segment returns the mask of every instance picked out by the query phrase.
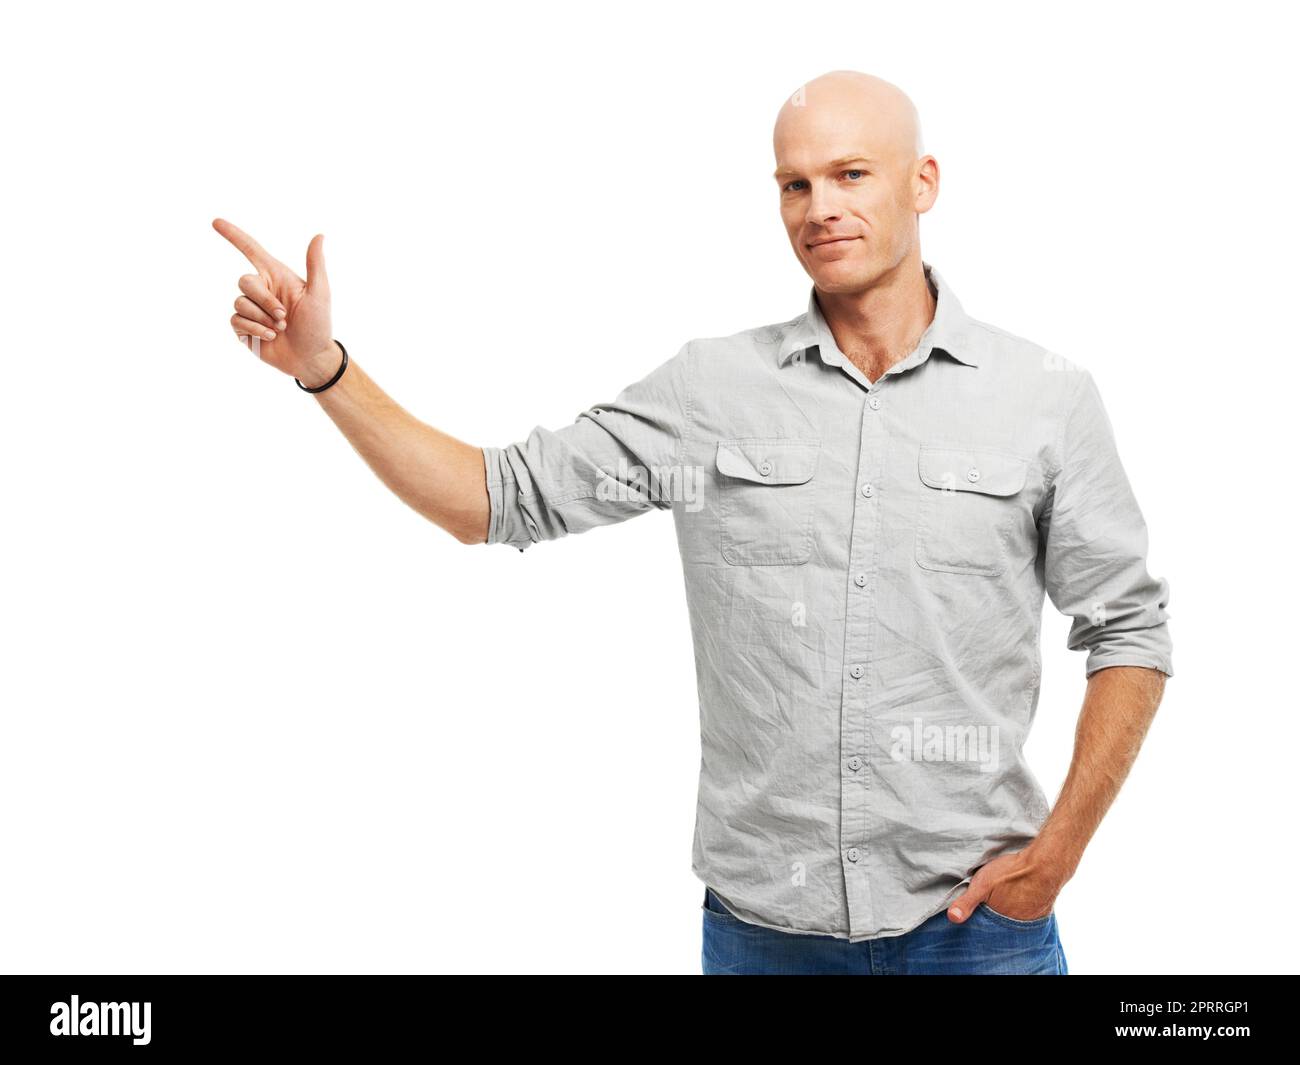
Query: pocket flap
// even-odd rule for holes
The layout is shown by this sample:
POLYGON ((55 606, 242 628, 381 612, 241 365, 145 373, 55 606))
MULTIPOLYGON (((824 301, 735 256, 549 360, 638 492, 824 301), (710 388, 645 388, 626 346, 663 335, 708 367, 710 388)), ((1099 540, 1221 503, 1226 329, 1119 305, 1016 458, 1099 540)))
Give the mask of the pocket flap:
POLYGON ((927 485, 934 488, 959 491, 968 491, 997 496, 1010 496, 1024 488, 1028 465, 1028 460, 1006 452, 925 444, 920 449, 919 466, 920 479, 927 485))
POLYGON ((716 460, 718 473, 762 484, 799 484, 807 482, 814 474, 820 451, 820 441, 762 440, 718 441, 716 460))

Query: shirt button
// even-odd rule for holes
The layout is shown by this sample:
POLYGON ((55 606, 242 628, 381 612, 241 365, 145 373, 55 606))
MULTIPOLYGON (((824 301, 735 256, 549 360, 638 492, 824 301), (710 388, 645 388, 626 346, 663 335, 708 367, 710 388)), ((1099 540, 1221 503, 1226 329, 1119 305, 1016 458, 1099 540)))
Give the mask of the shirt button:
POLYGON ((882 402, 878 396, 871 396, 868 401, 869 407, 873 410, 879 410, 882 402))
POLYGON ((859 679, 864 675, 865 671, 863 666, 859 664, 854 664, 850 670, 850 675, 855 679, 859 679))
POLYGON ((853 756, 848 761, 848 767, 855 772, 861 768, 862 764, 862 760, 857 756, 853 756))
POLYGON ((968 470, 966 475, 969 482, 977 482, 980 478, 980 472, 977 468, 973 467, 968 470))
POLYGON ((771 461, 764 460, 759 464, 758 469, 761 475, 766 476, 772 472, 773 467, 771 461))
POLYGON ((856 848, 850 848, 847 852, 846 856, 850 862, 856 863, 860 857, 860 851, 856 848))
POLYGON ((859 587, 863 587, 867 582, 867 575, 864 573, 857 573, 854 578, 854 583, 859 587))
POLYGON ((861 492, 864 497, 871 497, 873 493, 873 486, 869 483, 861 485, 861 492))

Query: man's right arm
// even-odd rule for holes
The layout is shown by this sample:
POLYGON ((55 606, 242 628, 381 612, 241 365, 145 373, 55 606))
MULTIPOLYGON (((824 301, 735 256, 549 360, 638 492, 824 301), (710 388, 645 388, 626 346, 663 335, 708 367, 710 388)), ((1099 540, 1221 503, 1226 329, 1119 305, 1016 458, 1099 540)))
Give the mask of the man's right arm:
MULTIPOLYGON (((481 544, 487 540, 489 508, 483 451, 419 420, 391 399, 352 358, 339 382, 314 397, 374 473, 410 507, 466 544, 481 544)), ((343 354, 333 342, 320 357, 314 358, 308 376, 298 378, 310 388, 328 381, 337 370, 343 354)))
MULTIPOLYGON (((681 466, 681 448, 685 432, 691 344, 687 343, 670 359, 608 401, 587 408, 571 423, 552 430, 538 425, 525 438, 503 447, 475 447, 418 420, 382 391, 351 358, 340 380, 314 397, 376 475, 410 507, 466 544, 501 543, 520 548, 670 507, 699 485, 681 466)), ((334 342, 307 361, 302 383, 311 388, 329 381, 338 370, 343 354, 334 342)))
MULTIPOLYGON (((691 344, 687 343, 669 360, 607 402, 585 409, 572 423, 552 431, 537 425, 525 439, 504 447, 474 447, 420 421, 395 402, 351 359, 337 381, 314 397, 377 476, 410 507, 466 544, 505 543, 522 550, 530 544, 625 520, 656 509, 668 509, 683 492, 695 488, 680 464, 689 420, 689 372, 691 344)), ((308 244, 305 280, 232 223, 218 217, 212 226, 244 254, 258 272, 241 276, 231 325, 237 337, 269 364, 311 388, 322 386, 338 373, 344 354, 331 335, 329 285, 320 233, 308 244)))
MULTIPOLYGON (((318 402, 380 479, 409 506, 465 543, 485 543, 489 534, 490 505, 484 451, 420 422, 385 394, 352 360, 337 382, 315 396, 318 402)), ((306 280, 264 249, 255 239, 225 219, 216 218, 212 227, 243 253, 257 272, 240 277, 231 325, 237 337, 267 363, 311 389, 327 383, 339 369, 343 355, 331 332, 331 296, 320 233, 308 245, 306 280)))

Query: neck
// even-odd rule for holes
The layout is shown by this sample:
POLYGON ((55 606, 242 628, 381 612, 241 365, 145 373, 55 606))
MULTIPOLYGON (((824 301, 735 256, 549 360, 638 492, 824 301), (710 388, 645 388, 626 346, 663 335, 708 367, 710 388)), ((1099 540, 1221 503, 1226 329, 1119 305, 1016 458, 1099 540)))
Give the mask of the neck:
POLYGON ((910 257, 864 291, 849 293, 817 293, 818 304, 840 351, 873 383, 891 367, 911 354, 936 314, 937 302, 918 256, 910 257))

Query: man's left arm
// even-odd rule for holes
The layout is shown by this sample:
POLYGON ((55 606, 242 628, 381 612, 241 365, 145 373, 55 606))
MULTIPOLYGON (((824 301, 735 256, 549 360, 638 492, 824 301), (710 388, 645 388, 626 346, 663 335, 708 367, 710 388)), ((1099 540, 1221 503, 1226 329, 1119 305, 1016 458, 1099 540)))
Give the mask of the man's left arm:
POLYGON ((1168 617, 1169 582, 1152 577, 1147 570, 1147 529, 1118 454, 1112 428, 1091 373, 1082 369, 1063 418, 1056 449, 1058 460, 1039 520, 1046 592, 1058 610, 1074 618, 1066 646, 1086 652, 1087 689, 1077 728, 1072 763, 1055 806, 1034 840, 1023 850, 998 857, 979 868, 965 891, 949 908, 950 919, 964 921, 980 902, 1007 916, 1028 921, 1048 914, 1129 772, 1162 697, 1166 678, 1173 675, 1168 617))
POLYGON ((1072 763, 1055 806, 1036 838, 1024 850, 994 859, 979 870, 966 891, 949 909, 962 920, 983 900, 998 912, 1025 921, 1050 913, 1059 892, 1074 873, 1086 847, 1118 793, 1138 753, 1163 694, 1166 674, 1156 669, 1128 666, 1102 668, 1089 678, 1076 733, 1072 763))

